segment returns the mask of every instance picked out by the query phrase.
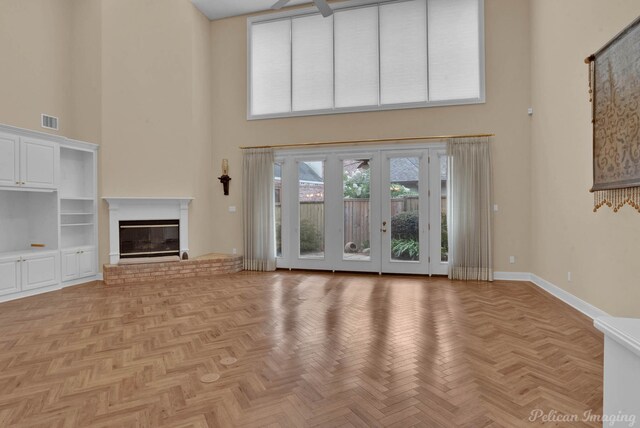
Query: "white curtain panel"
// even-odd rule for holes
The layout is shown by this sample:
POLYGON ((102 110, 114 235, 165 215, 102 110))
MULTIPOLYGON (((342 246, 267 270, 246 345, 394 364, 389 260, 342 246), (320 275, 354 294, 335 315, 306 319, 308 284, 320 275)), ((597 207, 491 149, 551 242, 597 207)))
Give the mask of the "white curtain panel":
POLYGON ((448 225, 450 250, 449 255, 449 278, 453 279, 493 281, 491 209, 492 194, 491 189, 491 159, 488 138, 450 139, 447 144, 447 152, 449 159, 449 190, 448 225))
POLYGON ((272 149, 250 149, 243 152, 243 221, 244 243, 244 261, 243 265, 245 270, 262 271, 274 271, 276 266, 274 217, 274 157, 272 149))

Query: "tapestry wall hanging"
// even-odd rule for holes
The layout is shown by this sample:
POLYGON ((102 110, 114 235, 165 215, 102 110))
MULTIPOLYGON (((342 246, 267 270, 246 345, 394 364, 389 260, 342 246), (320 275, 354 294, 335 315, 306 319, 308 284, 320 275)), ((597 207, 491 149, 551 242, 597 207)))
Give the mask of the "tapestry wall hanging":
POLYGON ((594 54, 585 60, 590 66, 590 91, 592 106, 593 140, 593 175, 594 211, 604 205, 611 206, 616 213, 625 203, 630 205, 640 212, 640 16, 635 21, 594 54))

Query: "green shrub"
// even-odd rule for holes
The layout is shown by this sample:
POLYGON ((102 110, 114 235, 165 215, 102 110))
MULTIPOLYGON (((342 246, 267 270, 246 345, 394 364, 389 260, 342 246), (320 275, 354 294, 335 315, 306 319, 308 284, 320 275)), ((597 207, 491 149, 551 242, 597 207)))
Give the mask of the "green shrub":
POLYGON ((275 237, 276 239, 276 255, 281 255, 282 253, 282 244, 281 240, 282 236, 281 231, 281 224, 279 221, 276 225, 275 237))
POLYGON ((317 230, 315 226, 311 221, 303 218, 300 222, 300 253, 307 253, 318 252, 323 251, 323 243, 322 236, 317 230))
POLYGON ((419 256, 419 241, 412 239, 393 239, 392 242, 392 253, 396 259, 405 260, 418 260, 419 256))
POLYGON ((417 239, 419 235, 419 211, 409 211, 407 212, 402 212, 392 217, 391 222, 391 235, 392 239, 400 240, 417 239))
POLYGON ((441 261, 448 261, 448 251, 449 253, 448 239, 447 218, 446 213, 442 213, 441 216, 441 261))
POLYGON ((357 170, 350 174, 345 172, 343 175, 343 182, 344 198, 361 199, 368 199, 370 196, 370 174, 369 170, 357 170))
POLYGON ((390 189, 391 197, 395 198, 405 196, 416 196, 418 193, 412 190, 401 184, 397 183, 393 183, 390 185, 390 189))

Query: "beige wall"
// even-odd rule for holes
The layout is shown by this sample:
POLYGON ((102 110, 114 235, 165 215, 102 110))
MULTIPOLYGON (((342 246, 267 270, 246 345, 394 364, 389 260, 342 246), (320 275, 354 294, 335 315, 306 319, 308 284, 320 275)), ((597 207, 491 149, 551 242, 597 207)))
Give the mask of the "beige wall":
POLYGON ((67 0, 1 0, 0 5, 0 52, 2 59, 0 66, 0 123, 42 131, 46 131, 40 127, 41 114, 46 113, 60 118, 60 132, 53 132, 65 135, 70 128, 71 81, 70 77, 71 63, 71 3, 67 0))
POLYGON ((485 5, 486 25, 486 69, 487 103, 482 105, 430 108, 253 121, 246 121, 246 16, 211 22, 213 55, 212 76, 214 166, 223 158, 230 159, 231 194, 224 198, 219 184, 214 195, 215 201, 213 213, 216 223, 213 233, 215 250, 226 252, 242 247, 241 194, 241 152, 237 147, 245 145, 283 144, 297 142, 384 137, 492 132, 497 134, 492 143, 494 162, 495 201, 501 210, 495 215, 495 269, 501 271, 530 271, 529 241, 530 237, 530 174, 529 165, 530 135, 527 111, 530 100, 529 29, 528 0, 487 0, 485 5), (507 262, 510 255, 517 256, 517 263, 512 265, 507 262), (227 211, 231 204, 239 208, 235 214, 227 211))
POLYGON ((102 60, 102 33, 101 29, 102 17, 102 0, 70 0, 71 8, 71 49, 70 76, 71 80, 69 121, 70 125, 65 135, 72 138, 99 144, 101 140, 102 74, 101 70, 102 60))
POLYGON ((532 42, 532 89, 535 114, 532 120, 532 272, 611 314, 621 316, 640 316, 640 288, 636 268, 640 238, 640 216, 633 208, 625 207, 616 214, 606 207, 593 214, 593 196, 588 191, 592 184, 592 140, 590 106, 588 99, 588 68, 583 62, 584 58, 593 53, 640 14, 640 3, 636 0, 536 0, 531 2, 532 42), (573 276, 572 283, 567 280, 569 270, 573 276))
MULTIPOLYGON (((212 169, 210 75, 211 61, 210 22, 186 0, 4 0, 0 4, 0 50, 3 56, 0 85, 0 123, 39 130, 40 113, 45 112, 61 117, 61 135, 99 144, 99 196, 194 196, 190 212, 190 249, 193 256, 211 251, 210 227, 214 173, 212 169)), ((106 203, 101 202, 99 214, 100 264, 108 262, 108 212, 106 203)))
MULTIPOLYGON (((102 196, 119 196, 160 197, 183 196, 196 198, 190 206, 189 243, 191 255, 199 255, 210 251, 211 195, 211 184, 213 180, 210 125, 210 57, 209 22, 186 0, 102 0, 102 126, 101 159, 102 196)), ((100 228, 101 243, 100 248, 101 260, 106 263, 108 250, 108 225, 103 221, 100 228)), ((107 205, 103 202, 101 213, 103 220, 108 218, 107 205)))

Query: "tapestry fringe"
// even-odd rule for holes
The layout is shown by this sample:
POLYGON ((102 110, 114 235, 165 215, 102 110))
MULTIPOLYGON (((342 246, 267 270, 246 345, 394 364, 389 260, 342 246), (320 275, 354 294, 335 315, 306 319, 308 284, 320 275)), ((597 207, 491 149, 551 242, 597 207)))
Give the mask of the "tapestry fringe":
POLYGON ((593 211, 595 212, 604 205, 606 205, 611 208, 616 212, 626 204, 634 208, 640 213, 640 187, 633 187, 631 188, 616 189, 597 191, 594 192, 594 207, 593 211))

